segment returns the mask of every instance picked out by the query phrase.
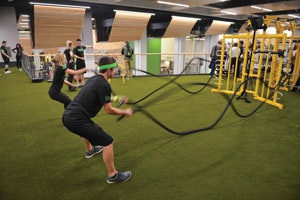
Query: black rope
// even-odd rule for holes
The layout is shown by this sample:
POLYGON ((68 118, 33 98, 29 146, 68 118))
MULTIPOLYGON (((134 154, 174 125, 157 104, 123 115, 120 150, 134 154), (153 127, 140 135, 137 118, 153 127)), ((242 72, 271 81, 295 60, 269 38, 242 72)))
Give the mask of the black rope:
MULTIPOLYGON (((255 77, 247 77, 235 90, 232 96, 229 99, 229 96, 221 92, 222 95, 228 102, 224 109, 216 120, 210 125, 206 127, 185 131, 180 132, 172 129, 168 127, 161 122, 146 110, 145 107, 154 102, 153 100, 148 102, 148 105, 146 104, 142 106, 137 104, 140 103, 155 93, 172 83, 176 85, 181 89, 186 92, 190 94, 196 94, 202 91, 205 87, 209 86, 215 88, 215 86, 209 83, 212 77, 205 83, 201 82, 193 83, 191 84, 204 86, 198 90, 193 92, 187 89, 181 84, 176 81, 184 72, 189 66, 193 60, 198 59, 202 60, 202 58, 196 57, 190 61, 180 74, 166 83, 159 87, 140 99, 134 102, 128 102, 127 104, 131 105, 135 107, 133 110, 135 112, 140 112, 150 119, 155 123, 167 131, 173 134, 182 135, 186 135, 211 129, 217 125, 223 117, 230 106, 231 106, 235 114, 240 117, 248 117, 252 115, 257 112, 266 101, 268 99, 280 88, 289 77, 290 76, 286 76, 282 82, 283 77, 282 75, 276 86, 272 87, 268 86, 266 82, 261 79, 259 79, 260 82, 270 89, 274 89, 274 91, 270 94, 266 100, 261 102, 253 111, 248 114, 244 115, 238 112, 238 111, 232 102, 238 92, 242 86, 246 87, 249 81, 253 79, 258 79, 255 77)), ((142 70, 137 70, 149 75, 157 77, 162 77, 142 70)), ((120 116, 116 121, 120 121, 125 116, 120 116)))
MULTIPOLYGON (((183 74, 193 61, 197 59, 199 60, 203 60, 207 61, 205 59, 198 57, 193 57, 181 72, 180 74, 176 76, 168 82, 154 90, 142 98, 134 102, 130 102, 127 104, 135 104, 139 103, 143 101, 154 94, 172 83, 177 84, 179 87, 184 88, 181 84, 177 83, 176 80, 183 75, 183 74)), ((162 77, 157 75, 156 75, 146 71, 137 69, 134 69, 134 70, 142 72, 149 75, 157 77, 162 77)), ((211 79, 212 78, 210 78, 207 83, 209 83, 211 79)), ((205 87, 201 90, 202 91, 205 87)), ((189 92, 188 90, 185 91, 189 92)))

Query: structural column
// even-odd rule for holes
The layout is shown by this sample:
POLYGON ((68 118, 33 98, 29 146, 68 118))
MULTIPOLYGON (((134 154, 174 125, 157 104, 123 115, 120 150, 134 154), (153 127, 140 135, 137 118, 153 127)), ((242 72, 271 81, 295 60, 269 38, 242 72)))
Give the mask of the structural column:
POLYGON ((186 38, 184 37, 177 37, 175 38, 174 53, 175 53, 174 58, 174 74, 180 74, 184 68, 185 66, 185 55, 182 54, 185 53, 186 38))
MULTIPOLYGON (((141 70, 147 71, 147 54, 146 56, 147 50, 147 39, 146 30, 145 30, 141 39, 137 41, 136 40, 134 44, 135 56, 135 68, 141 70)), ((139 71, 133 71, 134 75, 138 76, 143 75, 145 75, 146 74, 139 71)))
MULTIPOLYGON (((95 56, 93 55, 86 55, 89 54, 94 54, 93 43, 93 37, 92 22, 92 18, 91 13, 87 10, 85 13, 84 21, 83 22, 82 35, 82 39, 83 45, 87 46, 86 50, 85 51, 85 62, 88 69, 95 69, 95 56)), ((90 77, 94 75, 94 73, 92 72, 87 72, 85 75, 85 77, 90 77)))

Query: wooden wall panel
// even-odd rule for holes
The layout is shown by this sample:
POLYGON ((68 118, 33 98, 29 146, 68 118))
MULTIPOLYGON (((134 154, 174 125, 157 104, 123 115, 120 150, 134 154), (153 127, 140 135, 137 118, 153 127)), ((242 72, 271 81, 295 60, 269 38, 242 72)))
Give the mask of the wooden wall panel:
POLYGON ((243 33, 247 33, 246 27, 249 25, 246 23, 242 25, 238 32, 239 34, 243 33))
POLYGON ((226 22, 215 20, 214 20, 210 27, 208 29, 206 33, 204 34, 207 35, 215 35, 224 34, 227 30, 231 24, 233 22, 226 22))
POLYGON ((65 42, 68 40, 75 42, 76 38, 80 38, 82 29, 83 22, 85 11, 85 9, 77 8, 69 8, 49 6, 43 6, 35 5, 34 7, 35 39, 35 48, 46 48, 61 47, 65 46, 65 42))
POLYGON ((198 19, 189 18, 173 17, 163 37, 165 38, 174 37, 181 37, 190 35, 190 32, 197 21, 198 19))
POLYGON ((54 48, 44 48, 43 54, 55 54, 59 52, 58 48, 56 47, 52 47, 54 48))
POLYGON ((30 35, 29 34, 24 36, 19 36, 19 42, 22 46, 24 50, 25 53, 31 55, 32 53, 32 48, 30 35))
POLYGON ((115 16, 110 35, 108 42, 117 42, 124 41, 139 40, 141 39, 146 28, 151 15, 143 14, 132 14, 129 12, 125 13, 117 11, 115 16))

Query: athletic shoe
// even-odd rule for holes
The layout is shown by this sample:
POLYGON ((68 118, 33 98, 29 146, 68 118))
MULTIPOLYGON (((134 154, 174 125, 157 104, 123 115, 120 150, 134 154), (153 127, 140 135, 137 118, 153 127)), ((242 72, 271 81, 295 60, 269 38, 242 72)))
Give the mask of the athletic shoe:
POLYGON ((101 146, 93 146, 92 150, 87 152, 86 153, 85 157, 88 158, 90 158, 96 154, 100 153, 101 151, 102 153, 103 147, 101 146))
POLYGON ((19 68, 19 71, 22 71, 22 68, 19 68))
POLYGON ((120 182, 124 182, 129 180, 131 178, 132 174, 130 171, 125 171, 127 172, 117 172, 115 176, 113 177, 107 177, 107 183, 111 184, 112 183, 120 182))
POLYGON ((72 92, 77 91, 76 88, 77 87, 75 87, 73 87, 68 90, 72 92))
POLYGON ((13 72, 9 70, 8 70, 4 72, 6 73, 4 74, 8 74, 13 72))

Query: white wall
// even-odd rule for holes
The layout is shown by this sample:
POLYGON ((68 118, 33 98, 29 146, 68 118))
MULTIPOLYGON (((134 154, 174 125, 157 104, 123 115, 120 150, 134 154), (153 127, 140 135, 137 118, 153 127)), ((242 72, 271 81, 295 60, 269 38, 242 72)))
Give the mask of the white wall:
MULTIPOLYGON (((89 55, 87 56, 86 54, 94 54, 94 49, 89 47, 93 46, 93 37, 92 24, 92 20, 91 13, 88 11, 86 11, 83 23, 82 32, 82 41, 83 45, 90 46, 86 48, 85 52, 85 59, 86 67, 89 69, 95 70, 95 56, 93 55, 89 55)), ((85 73, 85 77, 90 77, 94 75, 94 72, 88 71, 90 72, 85 73)))
MULTIPOLYGON (((11 49, 15 48, 17 42, 18 44, 19 42, 18 35, 17 22, 16 17, 15 8, 9 7, 0 7, 0 43, 1 45, 3 40, 7 41, 7 47, 10 47, 11 49)), ((11 52, 11 56, 10 61, 16 61, 15 56, 15 54, 11 52)), ((0 56, 0 62, 3 62, 2 56, 0 56)))
MULTIPOLYGON (((174 53, 175 42, 175 38, 162 38, 161 43, 161 53, 174 53)), ((173 62, 174 58, 174 55, 162 55, 161 58, 161 60, 172 60, 173 62)))

